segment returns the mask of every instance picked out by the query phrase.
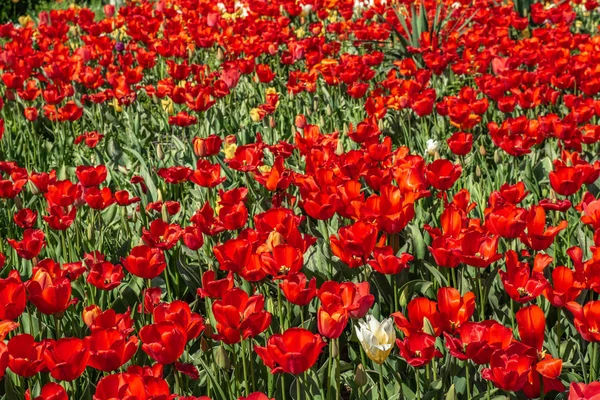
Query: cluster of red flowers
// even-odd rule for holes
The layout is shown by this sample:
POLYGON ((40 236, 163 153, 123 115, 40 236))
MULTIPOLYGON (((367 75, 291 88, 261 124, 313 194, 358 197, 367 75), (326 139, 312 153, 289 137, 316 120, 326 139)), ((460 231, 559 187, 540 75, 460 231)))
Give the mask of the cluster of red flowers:
POLYGON ((93 399, 209 400, 213 398, 268 399, 288 391, 284 376, 275 389, 272 378, 254 371, 258 360, 272 373, 294 374, 298 390, 313 366, 328 364, 327 386, 332 382, 332 361, 343 353, 350 363, 357 352, 349 328, 368 315, 391 315, 401 335, 394 355, 411 367, 442 368, 436 358, 452 357, 447 366, 463 363, 470 397, 469 365, 497 388, 535 398, 570 388, 570 399, 597 399, 600 362, 600 199, 599 194, 600 36, 577 31, 580 16, 598 8, 596 1, 532 5, 529 17, 494 1, 374 1, 336 0, 232 1, 164 0, 104 7, 102 19, 89 9, 73 7, 39 14, 39 21, 0 24, 0 201, 3 210, 0 217, 0 378, 23 377, 22 396, 36 400, 77 398, 85 393, 70 382, 88 380, 93 399), (585 353, 591 370, 562 375, 564 346, 577 331, 579 356, 585 353), (345 128, 329 133, 319 108, 329 116, 345 111, 345 128), (219 380, 214 363, 236 382, 243 362, 244 390, 219 380), (445 21, 439 28, 417 31, 421 21, 445 21), (409 41, 400 58, 390 61, 387 52, 409 41), (229 116, 240 133, 226 132, 229 116), (164 147, 151 142, 164 138, 175 150, 164 147), (432 138, 435 133, 447 146, 447 152, 432 138), (236 120, 240 108, 247 114, 243 123, 236 120), (171 134, 152 133, 158 125, 171 134), (546 329, 549 318, 559 327, 546 329))

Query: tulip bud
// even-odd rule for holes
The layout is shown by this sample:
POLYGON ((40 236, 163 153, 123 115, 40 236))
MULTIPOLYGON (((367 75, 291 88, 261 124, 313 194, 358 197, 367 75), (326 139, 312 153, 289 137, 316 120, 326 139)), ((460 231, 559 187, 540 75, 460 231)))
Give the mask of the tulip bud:
POLYGON ((27 184, 29 192, 33 194, 35 196, 40 194, 41 193, 38 187, 30 181, 28 181, 27 184))
POLYGON ((500 152, 496 149, 494 153, 494 162, 495 164, 499 164, 501 161, 501 159, 500 152))
POLYGON ((339 140, 338 139, 335 153, 336 155, 340 155, 344 154, 344 150, 343 145, 341 140, 339 140))
POLYGON ((212 325, 206 325, 204 333, 204 336, 209 338, 213 337, 214 333, 214 329, 213 329, 212 325))
POLYGON ((435 336, 435 331, 431 323, 427 317, 424 317, 423 320, 423 332, 424 332, 430 335, 435 336))
POLYGON ((202 351, 202 352, 206 353, 209 349, 210 348, 208 343, 205 337, 201 337, 200 342, 200 347, 202 351))
POLYGON ((220 61, 224 60, 224 53, 221 47, 219 47, 217 51, 217 55, 216 57, 218 61, 220 61))
POLYGON ((361 387, 367 384, 368 382, 368 377, 361 362, 356 368, 354 382, 357 387, 361 387))
MULTIPOLYGON (((93 224, 88 224, 87 229, 87 240, 90 241, 91 241, 93 236, 92 237, 93 224)), ((63 250, 64 252, 64 249, 63 250)))
POLYGON ((482 173, 480 168, 478 164, 476 167, 476 168, 475 172, 477 177, 481 177, 482 173))
POLYGON ((24 207, 23 206, 21 199, 17 196, 16 195, 13 199, 14 203, 18 210, 20 210, 24 207))
POLYGON ((162 207, 161 208, 161 217, 163 221, 168 222, 169 222, 169 215, 167 209, 166 203, 163 203, 162 207))
POLYGON ((157 202, 161 202, 163 201, 162 192, 159 188, 157 191, 157 202))
POLYGON ((295 126, 299 129, 303 129, 305 126, 307 121, 306 120, 305 116, 301 114, 300 114, 295 117, 295 126))
POLYGON ((484 146, 482 144, 479 148, 479 153, 483 156, 484 156, 488 153, 487 152, 484 146))
POLYGON ((271 129, 274 129, 276 127, 275 118, 274 120, 273 116, 269 116, 269 125, 271 129))
POLYGON ((230 368, 231 364, 227 352, 222 345, 216 350, 215 361, 218 367, 224 370, 226 370, 230 368))
POLYGON ((156 148, 156 154, 158 159, 162 161, 163 159, 164 161, 165 156, 164 152, 162 148, 162 145, 159 143, 156 148))

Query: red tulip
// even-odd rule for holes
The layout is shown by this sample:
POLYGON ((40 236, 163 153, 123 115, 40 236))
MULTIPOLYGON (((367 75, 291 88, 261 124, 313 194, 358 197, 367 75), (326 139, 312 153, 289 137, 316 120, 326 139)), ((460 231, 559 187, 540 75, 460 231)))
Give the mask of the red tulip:
POLYGON ((161 303, 153 309, 153 314, 154 322, 171 321, 176 323, 186 330, 188 342, 198 337, 205 327, 202 317, 198 314, 192 312, 189 306, 186 302, 179 300, 175 300, 170 303, 161 303))
POLYGON ((473 143, 473 138, 472 134, 468 133, 460 132, 455 132, 451 137, 447 139, 448 146, 453 153, 459 156, 465 156, 471 151, 473 143))
POLYGON ((164 321, 144 326, 139 332, 139 336, 142 342, 142 350, 148 354, 153 359, 159 363, 164 364, 171 364, 178 360, 183 353, 187 342, 187 334, 184 328, 172 321, 164 321))
POLYGON ((93 187, 97 187, 104 182, 107 176, 107 168, 103 165, 95 166, 78 166, 76 169, 76 174, 79 181, 83 187, 88 188, 93 187))
POLYGON ((527 234, 521 232, 520 239, 521 241, 530 248, 537 251, 545 250, 550 247, 558 233, 566 228, 568 224, 566 220, 560 221, 556 227, 550 227, 546 229, 546 214, 544 208, 540 206, 533 206, 529 211, 527 218, 527 234))
POLYGON ((537 297, 543 293, 548 284, 546 279, 543 274, 544 269, 552 262, 552 258, 547 255, 539 253, 534 260, 533 270, 527 262, 519 262, 517 253, 512 250, 506 251, 506 271, 499 271, 501 280, 508 295, 514 300, 520 303, 525 303, 537 297))
POLYGON ((107 261, 92 264, 89 274, 86 281, 95 287, 101 290, 111 290, 119 286, 124 276, 122 268, 119 264, 115 265, 107 261))
POLYGON ((463 296, 461 296, 459 291, 451 287, 443 287, 438 290, 437 294, 438 304, 438 308, 442 321, 446 326, 445 330, 453 331, 459 328, 464 323, 468 321, 474 312, 475 308, 475 296, 472 292, 468 292, 463 296))
POLYGON ((261 254, 261 261, 266 272, 274 277, 274 279, 280 279, 289 274, 295 274, 300 272, 304 262, 303 255, 301 251, 291 245, 285 244, 281 244, 273 247, 272 252, 266 252, 261 254))
POLYGON ((429 364, 434 357, 442 357, 442 353, 435 348, 435 337, 429 334, 417 332, 405 338, 404 340, 396 339, 396 343, 400 350, 400 356, 404 358, 408 364, 414 367, 420 367, 429 364))
POLYGON ((339 229, 338 234, 339 238, 334 235, 330 236, 331 249, 334 255, 339 258, 351 268, 356 268, 365 264, 367 259, 371 256, 377 240, 377 229, 374 225, 359 221, 352 225, 343 227, 339 229))
POLYGON ((497 387, 506 391, 517 391, 523 388, 528 379, 528 375, 537 358, 535 350, 517 342, 515 342, 506 349, 496 350, 492 355, 490 362, 490 367, 482 369, 482 377, 487 380, 491 381, 497 387))
POLYGON ((558 266, 552 270, 552 283, 547 286, 543 294, 550 302, 555 307, 565 307, 567 303, 576 300, 586 286, 581 282, 577 281, 574 272, 568 268, 563 266, 558 266))
POLYGON ((485 222, 486 228, 492 233, 505 238, 515 238, 520 236, 527 226, 526 217, 527 219, 527 211, 509 203, 494 208, 486 215, 485 222))
POLYGON ((18 242, 12 239, 7 239, 8 243, 13 247, 19 256, 25 259, 29 260, 34 258, 38 256, 42 249, 46 244, 44 231, 32 229, 28 229, 24 231, 22 240, 18 242))
POLYGON ((150 229, 142 228, 142 239, 146 245, 154 248, 158 248, 162 250, 168 250, 174 247, 184 233, 180 226, 176 224, 169 224, 160 218, 150 223, 150 229))
POLYGON ((393 251, 391 246, 386 246, 384 247, 376 247, 374 251, 374 260, 368 262, 373 269, 383 274, 395 275, 408 268, 409 268, 408 263, 414 259, 414 257, 407 253, 403 253, 399 256, 394 255, 393 251))
POLYGON ((580 168, 564 166, 557 166, 553 172, 552 170, 549 174, 550 183, 555 192, 564 196, 568 196, 578 192, 582 185, 584 176, 580 168))
POLYGON ((600 400, 600 382, 593 382, 589 384, 580 383, 572 382, 570 386, 569 395, 568 400, 600 400))
POLYGON ((88 348, 90 352, 90 357, 88 361, 89 366, 98 370, 108 372, 116 370, 129 361, 138 349, 138 338, 134 336, 128 337, 116 328, 94 331, 90 336, 85 339, 88 348))
MULTIPOLYGON (((33 400, 68 400, 68 395, 66 390, 58 383, 51 382, 44 385, 40 391, 40 395, 34 398, 33 400)), ((28 388, 25 395, 25 400, 30 400, 30 393, 28 388)))
POLYGON ((21 228, 26 229, 33 228, 38 216, 37 212, 28 208, 23 208, 16 213, 13 218, 15 223, 21 228))
POLYGON ((320 334, 330 339, 334 339, 339 338, 347 326, 348 320, 348 312, 346 308, 344 308, 342 304, 335 302, 319 307, 317 315, 318 329, 320 334))
POLYGON ((425 319, 427 319, 433 329, 436 336, 441 334, 443 324, 441 315, 437 309, 437 303, 426 298, 422 297, 417 297, 410 301, 407 307, 407 311, 408 319, 402 313, 398 312, 391 314, 397 326, 406 336, 411 336, 412 334, 422 332, 425 325, 425 319))
POLYGON ((246 292, 238 288, 234 288, 224 294, 222 299, 214 302, 212 308, 213 313, 217 324, 216 328, 218 333, 215 338, 227 344, 234 344, 246 339, 254 337, 266 330, 270 324, 271 320, 271 314, 264 310, 264 299, 263 295, 248 296, 246 292))
POLYGON ((220 150, 223 141, 220 136, 215 135, 211 135, 206 138, 201 138, 195 137, 193 140, 193 146, 194 152, 197 157, 209 157, 218 154, 220 150))
POLYGON ((465 360, 470 359, 475 363, 480 365, 489 363, 492 355, 497 349, 506 349, 513 341, 513 337, 512 330, 494 321, 489 320, 481 322, 467 322, 458 329, 459 338, 452 337, 448 333, 444 332, 445 340, 445 345, 448 349, 451 355, 461 360, 465 360))
POLYGON ((121 260, 127 270, 134 275, 146 279, 153 279, 162 273, 166 266, 165 258, 162 250, 157 248, 152 248, 145 245, 141 245, 133 248, 128 256, 121 260))
POLYGON ((438 159, 427 166, 425 174, 428 183, 435 188, 439 190, 446 190, 453 186, 453 185, 460 176, 462 172, 462 166, 453 164, 448 160, 438 159))
POLYGON ((125 399, 138 399, 142 400, 147 398, 147 392, 144 380, 140 375, 126 372, 117 374, 107 375, 98 381, 93 398, 95 400, 110 400, 122 398, 125 399))
POLYGON ((600 301, 589 301, 583 306, 584 307, 573 301, 566 304, 566 308, 574 315, 574 324, 577 330, 585 340, 593 342, 600 342, 600 301))
POLYGON ((312 299, 316 296, 316 278, 313 277, 309 282, 305 275, 300 272, 298 273, 288 275, 279 286, 287 300, 291 303, 302 307, 308 305, 312 299))
POLYGON ((81 196, 81 187, 68 180, 61 181, 56 181, 47 185, 47 190, 44 194, 49 206, 53 206, 54 205, 64 207, 68 207, 74 204, 81 196))
POLYGON ((323 305, 327 306, 334 303, 340 304, 347 310, 349 318, 356 319, 363 318, 374 303, 375 298, 370 292, 370 287, 368 282, 361 282, 357 284, 350 282, 339 283, 334 281, 326 281, 318 291, 318 296, 323 305))
POLYGON ((225 293, 231 290, 234 286, 233 273, 229 272, 225 278, 217 280, 216 278, 216 274, 213 270, 209 270, 204 272, 202 276, 202 288, 197 288, 197 294, 203 298, 208 297, 212 299, 217 299, 222 298, 225 293))
POLYGON ((84 340, 76 338, 65 338, 61 339, 48 341, 47 346, 44 352, 43 357, 46 366, 49 370, 52 377, 58 380, 71 381, 79 377, 85 371, 90 354, 89 349, 84 340))
MULTIPOLYGON (((26 293, 25 286, 22 282, 20 277, 17 271, 14 270, 9 272, 8 278, 0 279, 0 304, 3 304, 0 308, 0 320, 15 320, 24 312, 26 305, 26 293)), ((0 266, 4 263, 0 262, 0 266)))
POLYGON ((33 268, 33 277, 25 284, 29 295, 29 299, 34 306, 41 312, 48 315, 58 314, 64 312, 76 300, 71 300, 71 291, 72 293, 71 281, 65 276, 57 275, 43 267, 37 267, 33 268))
POLYGON ((268 367, 271 368, 272 373, 282 372, 297 375, 302 373, 311 368, 315 363, 322 349, 326 344, 320 336, 302 328, 290 328, 282 334, 275 334, 268 339, 265 347, 255 345, 254 350, 268 367))
POLYGON ((45 368, 43 357, 46 345, 46 342, 35 342, 34 337, 28 334, 20 334, 12 337, 8 342, 7 347, 9 357, 8 366, 15 374, 27 378, 32 377, 45 368))

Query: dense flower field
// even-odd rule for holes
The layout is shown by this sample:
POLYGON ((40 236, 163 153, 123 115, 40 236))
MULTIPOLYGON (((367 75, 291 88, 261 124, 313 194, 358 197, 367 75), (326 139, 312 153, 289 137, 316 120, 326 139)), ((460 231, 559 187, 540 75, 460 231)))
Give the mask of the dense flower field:
POLYGON ((0 26, 0 393, 7 399, 183 400, 276 399, 600 399, 600 61, 599 6, 595 0, 536 2, 400 0, 145 0, 88 9, 58 3, 57 9, 0 26))

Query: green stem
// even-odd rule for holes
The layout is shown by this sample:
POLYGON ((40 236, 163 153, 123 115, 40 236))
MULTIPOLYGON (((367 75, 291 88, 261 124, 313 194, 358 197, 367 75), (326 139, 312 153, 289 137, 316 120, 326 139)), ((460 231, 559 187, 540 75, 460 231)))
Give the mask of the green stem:
POLYGON ((241 340, 242 354, 241 356, 242 358, 243 370, 243 374, 244 378, 245 388, 246 397, 249 396, 249 384, 247 372, 246 357, 246 351, 245 340, 241 340))
POLYGON ((467 398, 470 399, 471 397, 471 390, 470 379, 469 368, 469 364, 468 360, 466 361, 465 362, 465 372, 466 380, 467 398))
POLYGON ((384 398, 382 397, 385 396, 385 387, 383 377, 383 364, 379 364, 379 371, 380 369, 379 378, 380 394, 380 398, 384 398))

